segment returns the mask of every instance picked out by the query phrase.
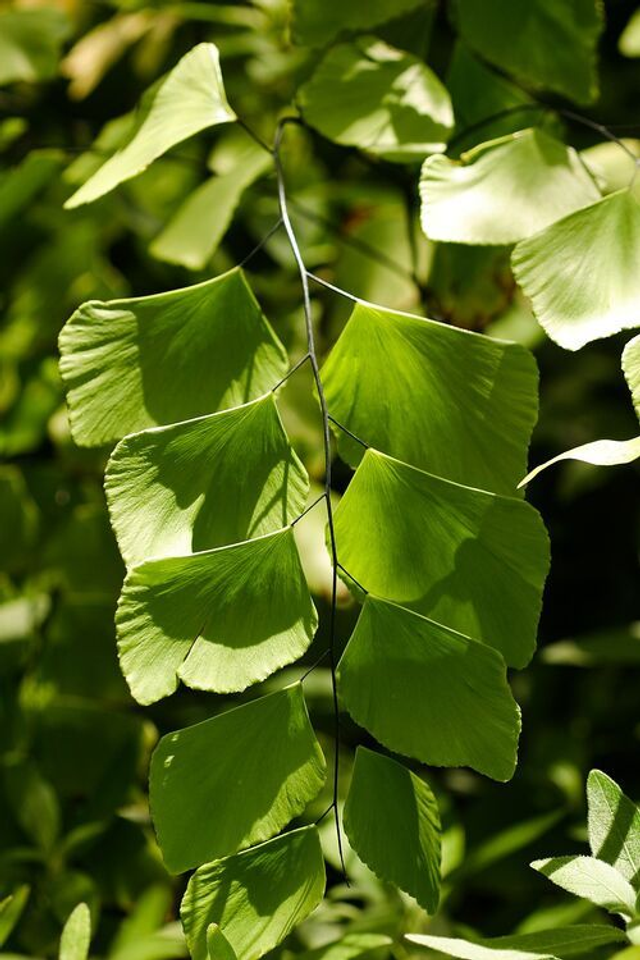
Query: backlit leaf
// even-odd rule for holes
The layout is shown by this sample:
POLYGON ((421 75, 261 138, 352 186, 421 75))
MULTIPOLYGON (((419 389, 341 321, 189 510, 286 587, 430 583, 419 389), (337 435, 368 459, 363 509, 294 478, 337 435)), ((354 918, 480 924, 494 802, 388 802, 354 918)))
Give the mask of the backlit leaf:
POLYGON ((59 960, 86 960, 89 950, 91 935, 91 917, 87 903, 79 903, 74 909, 68 918, 63 929, 60 943, 59 960))
POLYGON ((178 873, 270 838, 300 814, 322 787, 325 776, 325 761, 310 724, 301 687, 299 683, 219 714, 210 719, 162 737, 152 757, 150 777, 150 800, 153 819, 165 861, 171 871, 178 873))
POLYGON ((189 687, 224 693, 240 691, 300 657, 310 645, 318 622, 300 564, 291 526, 271 534, 230 546, 188 555, 148 561, 132 568, 125 580, 116 618, 121 666, 134 697, 141 703, 152 703, 176 690, 180 678, 189 687))
POLYGON ((632 396, 633 404, 640 419, 640 334, 628 342, 624 349, 622 357, 622 365, 624 374, 632 396))
POLYGON ((241 404, 268 392, 287 371, 286 353, 261 311, 240 269, 236 268, 219 277, 187 288, 145 297, 82 304, 60 332, 60 370, 66 386, 74 440, 83 445, 103 444, 148 427, 189 419, 241 404))
POLYGON ((70 208, 94 201, 127 180, 142 172, 152 162, 172 147, 197 133, 214 125, 234 120, 235 116, 226 99, 216 46, 211 43, 201 43, 188 52, 165 78, 153 93, 144 100, 140 108, 133 135, 126 145, 110 158, 67 202, 65 207, 70 208))
POLYGON ((564 216, 597 201, 601 195, 575 152, 539 129, 528 129, 480 145, 463 155, 460 161, 441 156, 428 157, 423 166, 420 183, 422 227, 429 239, 449 242, 479 244, 511 244, 531 235, 564 216))
POLYGON ((206 934, 207 946, 208 960, 236 960, 236 954, 217 924, 211 923, 207 929, 207 936, 206 934))
POLYGON ((390 881, 414 897, 429 913, 434 913, 438 906, 440 881, 440 819, 436 800, 428 784, 399 763, 362 747, 358 747, 351 781, 344 811, 344 825, 350 844, 364 863, 384 880, 390 881))
POLYGON ((368 595, 353 634, 339 664, 339 687, 341 698, 352 717, 389 749, 436 766, 469 766, 497 780, 508 780, 514 772, 520 726, 519 711, 506 681, 506 668, 502 657, 490 647, 461 635, 408 610, 368 595))
POLYGON ((391 47, 376 37, 366 36, 332 47, 320 62, 311 78, 298 91, 300 105, 306 120, 326 137, 341 144, 355 146, 394 161, 409 162, 422 159, 426 153, 443 150, 453 125, 453 115, 448 93, 434 73, 420 59, 391 47))
POLYGON ((589 774, 587 785, 589 839, 593 856, 614 866, 627 880, 636 885, 640 877, 640 809, 622 792, 620 788, 610 777, 598 770, 592 770, 589 774))
POLYGON ((629 191, 620 191, 566 217, 518 244, 511 257, 514 273, 525 294, 531 299, 535 315, 549 336, 565 349, 576 350, 591 341, 640 325, 640 292, 636 279, 636 270, 640 255, 640 205, 629 191))
POLYGON ((582 445, 560 454, 533 469, 519 484, 520 488, 528 483, 544 470, 555 463, 566 460, 575 460, 599 466, 606 466, 629 463, 640 457, 640 437, 621 441, 609 440, 599 440, 582 445))
POLYGON ((406 936, 410 942, 462 960, 525 960, 567 958, 591 952, 602 946, 613 943, 622 942, 626 939, 624 933, 612 926, 601 924, 577 924, 561 928, 487 939, 471 942, 461 939, 436 936, 410 934, 406 936))
POLYGON ((234 543, 284 527, 303 511, 309 486, 306 471, 289 444, 272 393, 249 403, 211 415, 130 435, 120 442, 110 458, 105 477, 105 488, 112 522, 123 557, 128 564, 153 557, 165 557, 234 543))
POLYGON ((565 890, 577 896, 589 900, 596 905, 628 918, 634 916, 636 895, 632 886, 613 866, 601 860, 586 856, 562 856, 534 861, 531 866, 565 890))
POLYGON ((531 506, 518 499, 499 496, 444 480, 371 449, 367 451, 342 500, 335 516, 339 557, 342 565, 370 592, 408 607, 468 636, 485 642, 500 651, 509 665, 523 667, 534 651, 542 588, 549 562, 548 539, 540 517, 531 506))
POLYGON ((212 922, 217 924, 239 960, 256 960, 280 943, 319 903, 323 897, 325 881, 324 865, 317 828, 313 826, 299 829, 237 854, 200 867, 191 878, 181 905, 181 914, 187 940, 193 960, 207 960, 207 928, 212 922))
MULTIPOLYGON (((527 447, 537 413, 537 370, 532 354, 521 346, 495 340, 423 318, 380 308, 364 302, 357 304, 321 372, 331 415, 369 445, 439 476, 502 493, 513 493, 526 467, 527 447)), ((363 448, 336 428, 340 452, 351 464, 358 464, 363 448)))

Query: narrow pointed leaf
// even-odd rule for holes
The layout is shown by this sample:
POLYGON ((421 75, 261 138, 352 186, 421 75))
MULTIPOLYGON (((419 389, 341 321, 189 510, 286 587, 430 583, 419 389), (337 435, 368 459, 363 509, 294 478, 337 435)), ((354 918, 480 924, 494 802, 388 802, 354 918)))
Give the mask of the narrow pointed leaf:
POLYGON ((60 336, 60 369, 68 394, 73 439, 81 445, 102 445, 148 427, 185 420, 241 404, 268 392, 287 371, 286 353, 262 313, 242 273, 238 268, 219 277, 190 287, 152 296, 104 302, 91 301, 81 306, 65 325, 60 336))
POLYGON ((0 948, 6 942, 20 918, 28 901, 30 893, 30 887, 25 884, 16 888, 12 894, 0 900, 0 948))
POLYGON ((235 120, 235 115, 227 101, 220 69, 218 49, 211 43, 201 43, 186 54, 166 77, 154 92, 143 101, 133 134, 129 142, 104 164, 66 203, 67 209, 94 201, 127 180, 142 172, 151 163, 172 147, 201 131, 215 125, 235 120))
POLYGON ((606 466, 630 463, 640 456, 640 436, 623 441, 603 440, 591 442, 572 449, 556 456, 535 468, 520 482, 519 487, 523 487, 544 470, 555 463, 566 460, 574 460, 600 466, 606 466))
POLYGON ((533 654, 543 585, 549 562, 548 539, 539 515, 531 506, 518 499, 499 496, 443 480, 373 450, 367 451, 336 512, 336 530, 340 562, 367 591, 408 607, 472 638, 481 640, 500 651, 509 665, 523 667, 533 654))
POLYGON ((299 102, 306 121, 328 138, 340 144, 355 146, 393 161, 408 162, 423 158, 425 154, 443 149, 454 124, 449 94, 436 75, 419 59, 392 47, 373 36, 361 36, 348 43, 339 44, 331 48, 320 62, 312 76, 299 90, 299 102))
POLYGON ((525 17, 520 5, 508 0, 455 0, 456 22, 461 35, 482 57, 532 87, 552 90, 581 103, 591 102, 597 97, 596 48, 604 23, 603 6, 596 0, 527 0, 525 17))
POLYGON ((579 897, 589 900, 596 905, 628 918, 634 916, 636 895, 632 886, 613 866, 601 860, 585 856, 563 856, 534 861, 531 866, 565 890, 579 897))
POLYGON ((338 673, 340 695, 352 718, 389 749, 434 766, 469 766, 497 780, 509 780, 515 769, 520 722, 519 710, 507 683, 505 663, 500 655, 490 647, 466 637, 392 603, 368 595, 353 634, 340 661, 338 673))
POLYGON ((261 845, 199 868, 189 882, 181 907, 181 915, 192 960, 207 960, 207 929, 211 923, 216 923, 239 960, 256 960, 280 943, 319 903, 323 897, 325 881, 324 866, 317 828, 312 825, 280 836, 261 845))
POLYGON ((430 913, 434 914, 439 902, 441 853, 440 844, 441 827, 437 802, 428 784, 399 763, 362 747, 358 747, 351 781, 344 811, 344 825, 350 844, 363 862, 381 878, 394 884, 412 896, 430 913))
POLYGON ((640 419, 640 334, 628 342, 623 352, 622 359, 622 365, 624 374, 631 393, 633 402, 637 414, 640 419))
POLYGON ((134 697, 141 703, 151 703, 175 691, 179 679, 192 688, 225 693, 240 691, 300 657, 311 643, 318 621, 303 574, 291 527, 239 544, 185 556, 149 561, 132 568, 126 577, 116 617, 121 666, 134 697))
MULTIPOLYGON (((527 448, 537 413, 537 368, 531 352, 518 345, 499 341, 415 316, 358 302, 321 372, 330 412, 342 424, 367 444, 438 476, 501 493, 512 494, 526 467, 527 448)), ((336 428, 340 452, 354 466, 360 459, 364 448, 336 428)))
POLYGON ((612 865, 628 880, 635 886, 640 879, 640 809, 622 792, 620 788, 610 777, 598 770, 591 770, 587 783, 589 840, 593 856, 612 865))
POLYGON ((464 960, 533 960, 537 958, 562 959, 589 953, 604 945, 627 941, 624 932, 606 924, 575 924, 567 927, 481 940, 477 942, 470 942, 462 939, 410 934, 406 939, 417 945, 464 960))
POLYGON ((308 476, 287 438, 272 393, 254 401, 216 414, 128 436, 118 444, 107 465, 105 487, 112 525, 125 563, 203 550, 244 540, 284 527, 304 510, 308 489, 308 476))
POLYGON ((428 157, 423 166, 420 183, 422 227, 428 238, 440 241, 477 244, 511 244, 531 235, 564 216, 597 201, 601 195, 575 152, 539 129, 528 129, 475 147, 458 161, 442 156, 428 157))
POLYGON ((537 234, 518 243, 513 252, 512 265, 516 279, 532 302, 535 315, 549 336, 565 349, 576 350, 593 340, 611 335, 620 331, 640 326, 640 290, 636 281, 636 270, 640 255, 640 205, 629 191, 620 191, 566 217, 537 234))
POLYGON ((208 720, 163 737, 153 755, 150 776, 150 801, 153 820, 166 864, 171 871, 178 873, 270 838, 300 814, 322 787, 325 776, 325 761, 309 721, 301 686, 297 684, 222 713, 208 720))
POLYGON ((59 960, 84 960, 88 957, 91 935, 91 917, 87 903, 79 903, 69 916, 64 926, 61 937, 59 955, 59 960))

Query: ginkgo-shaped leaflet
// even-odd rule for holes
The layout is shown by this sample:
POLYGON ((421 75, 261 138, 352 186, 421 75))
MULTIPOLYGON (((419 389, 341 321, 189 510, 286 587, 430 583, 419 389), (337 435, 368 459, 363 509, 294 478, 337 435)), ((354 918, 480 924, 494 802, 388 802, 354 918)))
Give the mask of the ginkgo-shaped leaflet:
POLYGON ((210 415, 129 435, 117 445, 108 463, 104 482, 112 523, 124 561, 129 565, 145 559, 164 557, 235 543, 284 527, 302 512, 308 491, 308 474, 290 445, 282 424, 272 392, 252 402, 210 415))
POLYGON ((66 387, 73 437, 80 445, 96 445, 111 442, 135 431, 192 418, 241 404, 267 393, 287 371, 287 357, 238 267, 221 276, 186 288, 156 295, 105 302, 91 301, 81 306, 64 326, 60 335, 60 371, 66 387))
POLYGON ((141 172, 169 149, 197 133, 214 125, 235 120, 235 114, 227 102, 219 62, 218 50, 213 43, 201 43, 187 53, 157 87, 147 92, 139 108, 132 133, 126 145, 111 157, 65 204, 69 208, 92 202, 141 172))
POLYGON ((308 802, 319 792, 325 780, 325 761, 309 720, 300 683, 261 697, 205 721, 164 736, 153 754, 150 775, 150 801, 153 820, 166 864, 173 872, 180 872, 268 839, 277 833, 303 811, 308 802))
MULTIPOLYGON (((434 321, 359 301, 321 371, 331 414, 365 443, 410 464, 448 479, 500 493, 512 494, 526 467, 527 448, 537 415, 537 368, 532 354, 523 347, 454 328, 434 321)), ((339 452, 354 466, 362 458, 363 447, 337 429, 339 452)))
POLYGON ((283 834, 258 846, 200 867, 191 877, 181 905, 181 915, 188 946, 194 960, 207 960, 207 929, 211 923, 217 924, 236 955, 243 960, 257 960, 284 939, 322 900, 325 883, 324 863, 317 828, 310 826, 283 834))
POLYGON ((422 226, 427 237, 433 240, 459 243, 508 245, 536 233, 562 217, 597 201, 601 196, 575 151, 539 129, 527 129, 477 146, 465 153, 459 161, 439 155, 428 157, 422 168, 420 184, 422 226))
POLYGON ((151 703, 175 691, 180 679, 189 687, 221 693, 239 692, 300 657, 311 644, 317 625, 317 616, 305 581, 291 527, 229 546, 191 554, 146 561, 129 569, 115 615, 121 667, 133 694, 140 703, 151 703))

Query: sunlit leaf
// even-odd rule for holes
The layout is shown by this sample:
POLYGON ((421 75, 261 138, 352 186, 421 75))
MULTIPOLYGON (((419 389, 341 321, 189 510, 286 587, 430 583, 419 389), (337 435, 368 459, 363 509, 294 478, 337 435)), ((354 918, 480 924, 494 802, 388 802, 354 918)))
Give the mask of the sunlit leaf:
POLYGON ((143 101, 133 134, 126 145, 105 163, 66 203, 67 209, 94 201, 127 180, 143 171, 152 162, 172 147, 195 134, 214 125, 234 120, 235 116, 226 99, 216 46, 211 43, 202 43, 193 48, 183 57, 152 94, 143 101))
POLYGON ((632 15, 619 38, 618 43, 618 47, 621 53, 625 56, 633 58, 640 56, 640 9, 637 9, 632 15))
POLYGON ((328 138, 342 144, 355 146, 394 161, 407 162, 422 159, 426 153, 443 150, 453 125, 453 116, 448 93, 436 76, 421 60, 387 45, 376 37, 366 36, 332 47, 318 65, 313 75, 298 91, 300 106, 307 121, 328 138))
POLYGON ((469 766, 497 780, 508 780, 514 772, 520 726, 519 711, 508 686, 504 661, 492 648, 466 637, 392 603, 368 596, 353 634, 339 664, 339 688, 342 699, 351 716, 389 749, 436 766, 469 766))
POLYGON ((599 770, 592 770, 589 774, 587 786, 589 839, 593 856, 612 865, 628 880, 635 885, 640 878, 640 809, 626 796, 612 779, 599 770))
POLYGON ((323 897, 325 881, 324 866, 317 828, 306 827, 283 835, 258 846, 199 868, 191 878, 181 905, 181 916, 193 960, 207 960, 206 931, 212 922, 217 924, 239 960, 256 960, 280 943, 318 904, 323 897))
POLYGON ((414 897, 429 913, 435 913, 439 899, 440 877, 440 819, 436 800, 428 784, 399 763, 362 747, 358 747, 351 781, 344 811, 344 826, 351 845, 362 861, 384 880, 390 881, 414 897))
POLYGON ((640 419, 640 335, 635 337, 627 343, 623 352, 622 359, 622 365, 624 374, 632 396, 633 404, 640 419))
POLYGON ((534 960, 541 957, 550 960, 557 957, 563 959, 589 953, 605 945, 626 940, 624 933, 614 927, 601 924, 575 924, 567 927, 481 940, 477 942, 470 942, 466 940, 436 936, 410 934, 406 937, 411 943, 464 960, 534 960))
POLYGON ((105 487, 112 522, 123 558, 129 565, 143 559, 186 553, 234 543, 284 527, 303 511, 309 484, 305 469, 288 442, 272 393, 254 401, 216 414, 128 436, 118 444, 106 468, 105 487))
POLYGON ((537 234, 518 243, 512 255, 512 264, 516 278, 531 301, 537 318, 549 336, 566 349, 576 350, 591 341, 640 325, 640 294, 635 274, 640 252, 640 205, 629 191, 620 191, 566 217, 537 234))
POLYGON ((484 58, 532 87, 552 90, 579 102, 591 102, 598 93, 595 51, 604 22, 601 4, 596 0, 527 0, 526 10, 509 0, 456 0, 455 9, 458 29, 468 44, 484 58))
POLYGON ((599 440, 582 445, 560 454, 533 469, 520 483, 521 487, 533 480, 539 473, 555 463, 566 460, 575 460, 599 466, 606 466, 629 463, 640 457, 640 436, 627 440, 620 441, 608 440, 599 440))
POLYGON ((534 861, 531 866, 565 890, 612 912, 628 918, 634 916, 636 895, 632 886, 613 866, 601 860, 586 856, 562 856, 534 861))
POLYGON ((371 449, 367 451, 342 500, 335 517, 340 564, 370 592, 408 607, 468 636, 485 642, 500 651, 509 665, 523 667, 533 654, 543 584, 549 561, 548 539, 540 518, 532 507, 518 499, 499 496, 443 480, 371 449))
POLYGON ((268 839, 299 815, 323 786, 325 774, 325 761, 309 721, 301 685, 296 684, 220 714, 208 720, 164 736, 153 754, 150 777, 150 801, 155 827, 166 864, 174 872, 180 872, 268 839))
POLYGON ((304 579, 291 527, 243 543, 189 555, 149 561, 131 568, 125 580, 116 618, 121 666, 134 697, 141 703, 151 703, 175 691, 180 678, 189 687, 224 693, 240 691, 300 657, 311 643, 318 620, 304 579))
POLYGON ((538 129, 529 129, 480 145, 462 156, 460 161, 441 156, 428 157, 423 166, 420 183, 422 227, 429 239, 449 242, 479 244, 510 244, 529 236, 564 216, 597 201, 601 196, 593 181, 580 162, 576 152, 538 129))
MULTIPOLYGON (((364 442, 406 462, 454 481, 512 495, 526 467, 527 447, 537 413, 537 369, 532 355, 524 348, 407 314, 385 310, 366 303, 357 303, 322 372, 330 413, 364 442)), ((362 454, 362 447, 336 428, 340 451, 349 462, 356 465, 362 454)))
POLYGON ((206 940, 207 938, 207 946, 208 960, 236 960, 236 954, 228 941, 220 929, 219 925, 215 923, 211 923, 207 929, 206 940))
POLYGON ((91 937, 91 917, 87 903, 79 903, 69 916, 64 926, 61 937, 59 955, 59 960, 86 960, 88 955, 91 937))
POLYGON ((79 307, 60 333, 60 370, 67 389, 73 437, 82 446, 106 443, 147 427, 189 419, 247 402, 269 391, 285 373, 287 365, 286 353, 265 318, 242 273, 237 267, 221 276, 190 287, 151 296, 105 302, 91 301, 79 307))

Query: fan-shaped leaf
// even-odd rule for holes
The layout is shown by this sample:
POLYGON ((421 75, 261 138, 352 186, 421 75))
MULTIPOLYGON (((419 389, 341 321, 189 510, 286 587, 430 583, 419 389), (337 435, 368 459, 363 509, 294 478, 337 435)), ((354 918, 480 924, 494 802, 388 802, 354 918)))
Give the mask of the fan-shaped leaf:
POLYGON ((302 812, 324 783, 325 761, 309 721, 301 686, 297 684, 217 715, 208 720, 163 737, 153 755, 150 776, 150 802, 155 827, 166 864, 174 872, 180 872, 270 838, 302 812))
POLYGON ((587 786, 589 840, 593 856, 610 864, 621 874, 635 886, 640 878, 640 809, 625 795, 614 781, 599 770, 592 770, 589 774, 587 786))
POLYGON ((520 721, 518 709, 507 683, 505 663, 500 655, 490 648, 392 603, 368 595, 353 634, 339 663, 339 690, 345 705, 352 717, 389 749, 437 766, 469 766, 497 780, 509 780, 515 768, 520 721))
POLYGON ((82 445, 103 444, 148 427, 188 419, 246 402, 267 392, 283 376, 287 366, 286 353, 262 313, 242 273, 238 268, 210 281, 159 295, 105 302, 91 301, 79 307, 60 333, 60 370, 67 389, 73 438, 82 445))
POLYGON ((133 134, 128 143, 104 164, 67 202, 65 206, 71 208, 94 201, 127 180, 142 172, 146 167, 172 147, 197 133, 214 125, 235 120, 235 116, 226 99, 220 67, 217 47, 211 43, 201 43, 187 53, 154 91, 147 96, 140 107, 133 134))
POLYGON ((632 395, 633 404, 640 419, 640 334, 631 340, 625 347, 622 357, 622 363, 623 371, 632 395))
MULTIPOLYGON (((330 413, 368 444, 406 462, 455 481, 503 493, 512 493, 526 466, 527 447, 537 413, 537 369, 531 353, 519 345, 502 342, 408 314, 384 310, 367 303, 358 303, 323 369, 322 375, 330 413)), ((358 463, 363 448, 337 429, 341 454, 352 464, 358 463)))
POLYGON ((539 957, 554 960, 558 957, 563 959, 591 952, 602 946, 627 940, 624 933, 612 926, 603 924, 575 924, 568 927, 481 940, 475 943, 460 939, 426 935, 407 934, 407 939, 413 943, 462 960, 534 960, 539 957))
POLYGON ((531 235, 564 216, 597 201, 601 195, 575 152, 539 129, 528 129, 478 146, 463 155, 460 161, 441 156, 428 157, 423 166, 420 183, 422 227, 428 238, 441 241, 477 244, 511 244, 531 235))
POLYGON ((543 584, 549 561, 548 539, 540 518, 532 507, 518 499, 499 496, 444 480, 373 450, 368 450, 341 502, 335 517, 340 562, 368 591, 411 608, 470 637, 482 640, 500 651, 509 665, 523 667, 533 654, 543 584))
POLYGON ((594 340, 640 325, 640 292, 636 279, 637 265, 640 259, 640 205, 629 191, 620 191, 566 217, 537 234, 518 243, 512 255, 512 265, 517 280, 532 303, 535 315, 549 336, 566 349, 575 350, 594 340))
POLYGON ((307 121, 328 138, 345 145, 352 145, 395 161, 409 162, 421 159, 427 153, 444 149, 453 125, 453 115, 448 93, 436 76, 421 60, 387 45, 376 37, 366 36, 332 47, 320 62, 311 78, 299 90, 300 105, 307 121))
POLYGON ((186 553, 238 542, 285 526, 303 511, 308 490, 308 479, 305 469, 290 446, 271 393, 250 403, 208 416, 128 436, 118 444, 106 468, 105 487, 112 522, 123 558, 128 565, 143 559, 186 553))
POLYGON ((628 918, 634 916, 636 895, 632 886, 613 866, 601 860, 585 856, 562 856, 534 861, 531 866, 565 890, 577 896, 589 900, 596 905, 628 918))
POLYGON ((428 784, 394 760, 358 746, 350 787, 344 811, 344 826, 351 845, 362 861, 382 879, 390 881, 412 896, 430 913, 434 913, 438 906, 440 882, 440 819, 436 800, 428 784))
POLYGON ((629 463, 640 457, 640 436, 629 440, 619 441, 605 439, 585 444, 560 454, 533 469, 519 484, 520 488, 528 483, 544 470, 555 463, 566 460, 575 460, 599 466, 606 466, 629 463))
POLYGON ((70 914, 64 926, 61 937, 59 953, 59 960, 86 960, 89 950, 91 935, 91 917, 87 903, 79 903, 70 914))
POLYGON ((602 5, 596 0, 527 0, 526 8, 509 0, 456 0, 456 20, 461 35, 482 57, 534 87, 553 90, 579 102, 591 102, 598 94, 595 67, 595 50, 603 26, 602 5))
POLYGON ((305 827, 278 837, 258 846, 199 868, 189 882, 181 907, 181 914, 187 940, 193 960, 207 960, 206 928, 213 922, 217 924, 239 960, 256 960, 280 943, 321 901, 325 883, 324 866, 317 828, 305 827))
POLYGON ((240 691, 300 657, 310 645, 318 622, 302 571, 291 527, 265 536, 231 546, 184 556, 149 561, 132 568, 126 577, 116 616, 121 666, 135 699, 142 703, 151 703, 175 691, 180 678, 187 686, 223 693, 240 691))

